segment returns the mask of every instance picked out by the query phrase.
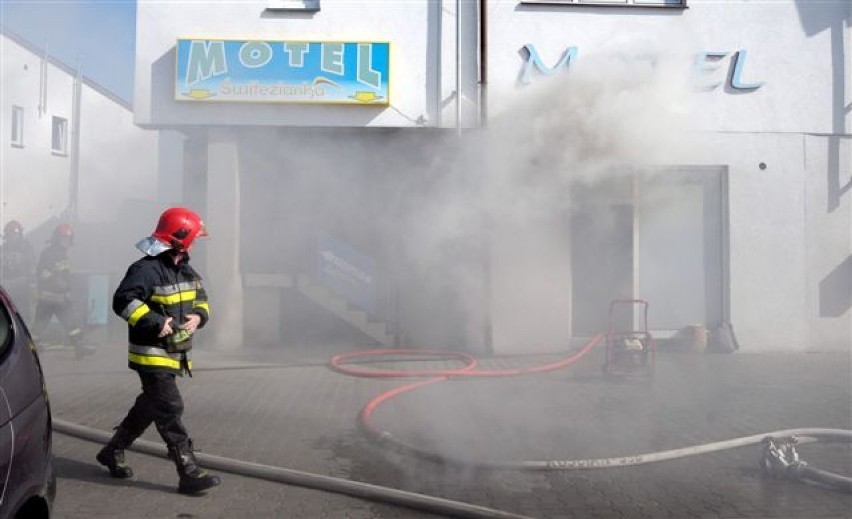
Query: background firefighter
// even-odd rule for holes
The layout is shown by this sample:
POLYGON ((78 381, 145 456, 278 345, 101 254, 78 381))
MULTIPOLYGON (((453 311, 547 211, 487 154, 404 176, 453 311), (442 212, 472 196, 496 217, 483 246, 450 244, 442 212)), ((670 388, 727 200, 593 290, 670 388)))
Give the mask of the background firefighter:
POLYGON ((153 423, 168 447, 169 456, 175 462, 179 478, 178 492, 189 494, 197 493, 220 484, 220 478, 199 468, 193 452, 193 446, 187 430, 181 420, 184 404, 176 383, 176 375, 191 374, 192 335, 209 321, 209 307, 200 276, 189 264, 188 252, 195 238, 207 235, 201 218, 189 209, 177 207, 165 210, 153 234, 135 245, 146 256, 131 265, 116 291, 113 300, 113 310, 128 322, 129 347, 128 366, 137 372, 141 380, 142 391, 108 443, 96 456, 98 462, 107 467, 113 477, 130 478, 133 473, 124 456, 124 450, 153 423))
POLYGON ((0 251, 0 281, 13 300, 19 313, 23 316, 26 322, 30 322, 33 310, 32 306, 35 287, 35 253, 30 243, 24 236, 24 229, 22 224, 16 220, 11 220, 4 226, 2 251, 0 251))
POLYGON ((40 255, 37 268, 37 299, 34 322, 34 329, 37 337, 42 337, 54 315, 64 330, 68 340, 78 358, 83 356, 87 351, 82 344, 83 329, 77 324, 73 311, 71 292, 71 265, 68 252, 73 244, 73 228, 67 224, 60 224, 55 228, 47 246, 40 255))

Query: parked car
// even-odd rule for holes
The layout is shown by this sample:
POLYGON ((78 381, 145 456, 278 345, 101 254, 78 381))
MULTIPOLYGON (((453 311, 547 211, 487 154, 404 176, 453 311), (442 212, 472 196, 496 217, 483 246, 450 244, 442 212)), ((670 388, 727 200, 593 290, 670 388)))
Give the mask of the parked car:
POLYGON ((56 479, 53 467, 51 418, 49 402, 41 366, 32 338, 25 324, 5 290, 0 287, 0 519, 13 518, 49 518, 56 491, 56 479))

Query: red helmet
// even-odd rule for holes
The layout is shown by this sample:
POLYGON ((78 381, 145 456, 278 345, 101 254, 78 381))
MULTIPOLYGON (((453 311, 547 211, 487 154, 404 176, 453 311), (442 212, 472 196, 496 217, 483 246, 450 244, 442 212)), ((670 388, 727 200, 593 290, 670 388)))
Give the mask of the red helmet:
POLYGON ((66 238, 70 241, 73 241, 74 234, 73 229, 70 224, 64 223, 57 225, 53 232, 53 239, 58 240, 62 238, 66 238))
POLYGON ((152 236, 177 251, 188 251, 197 237, 209 236, 204 227, 204 223, 198 214, 189 209, 181 207, 172 207, 163 212, 152 236))
POLYGON ((10 237, 12 235, 23 235, 23 226, 19 221, 15 220, 10 220, 4 227, 3 233, 6 238, 10 237))

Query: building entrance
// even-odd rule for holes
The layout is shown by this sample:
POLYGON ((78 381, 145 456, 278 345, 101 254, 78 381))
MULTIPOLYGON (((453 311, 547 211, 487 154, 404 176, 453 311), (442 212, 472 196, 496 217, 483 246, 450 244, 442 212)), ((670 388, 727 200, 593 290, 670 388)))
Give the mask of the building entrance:
POLYGON ((650 302, 650 325, 661 336, 697 324, 712 330, 728 319, 726 174, 724 168, 698 167, 673 167, 623 177, 575 192, 575 202, 571 220, 573 298, 572 313, 574 334, 580 336, 593 334, 606 328, 609 302, 614 299, 643 299, 650 302))

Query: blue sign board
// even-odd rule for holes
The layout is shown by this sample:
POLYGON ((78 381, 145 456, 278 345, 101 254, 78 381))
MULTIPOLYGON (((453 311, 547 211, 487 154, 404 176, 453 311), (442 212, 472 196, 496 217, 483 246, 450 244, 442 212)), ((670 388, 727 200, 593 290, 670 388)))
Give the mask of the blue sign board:
POLYGON ((324 104, 389 105, 389 42, 316 42, 201 39, 178 39, 176 54, 175 96, 177 100, 199 102, 317 103, 324 104))
POLYGON ((318 277, 324 285, 349 302, 371 313, 375 313, 376 286, 374 261, 345 243, 325 234, 321 234, 318 239, 318 277))

